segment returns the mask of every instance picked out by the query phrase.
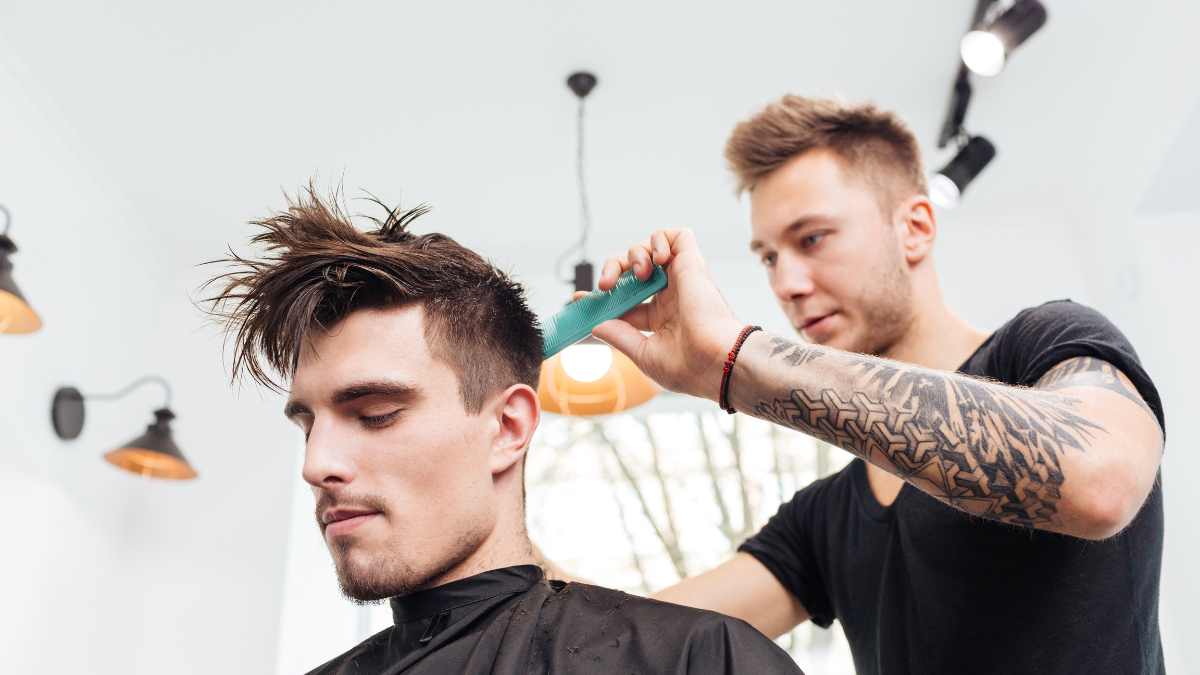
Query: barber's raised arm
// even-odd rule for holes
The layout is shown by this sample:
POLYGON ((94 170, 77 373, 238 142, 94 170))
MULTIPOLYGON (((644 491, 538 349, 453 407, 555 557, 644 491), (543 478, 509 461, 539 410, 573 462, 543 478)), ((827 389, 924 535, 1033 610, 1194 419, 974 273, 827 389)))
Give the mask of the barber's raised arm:
MULTIPOLYGON (((1161 456, 1162 436, 1156 419, 1125 376, 1103 360, 1069 359, 1052 368, 1035 388, 1016 387, 808 344, 757 332, 744 341, 730 380, 729 401, 737 410, 792 428, 834 444, 892 473, 951 506, 988 519, 1099 540, 1120 532, 1133 518, 1152 488, 1161 456)), ((648 277, 651 261, 667 266, 669 286, 649 303, 597 328, 594 334, 628 355, 645 373, 669 389, 714 400, 718 399, 723 364, 744 323, 737 321, 711 279, 693 235, 687 230, 657 231, 650 240, 605 263, 599 287, 609 288, 626 268, 648 277)))
POLYGON ((769 638, 776 639, 809 618, 809 614, 802 605, 763 564, 749 554, 740 552, 724 563, 706 572, 685 579, 652 595, 655 599, 717 612, 746 621, 769 638))

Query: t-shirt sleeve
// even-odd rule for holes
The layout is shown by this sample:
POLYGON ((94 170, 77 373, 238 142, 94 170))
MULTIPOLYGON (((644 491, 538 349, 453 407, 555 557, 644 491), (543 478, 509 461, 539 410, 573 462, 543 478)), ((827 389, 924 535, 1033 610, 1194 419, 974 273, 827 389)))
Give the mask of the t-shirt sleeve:
POLYGON ((1165 420, 1159 394, 1132 345, 1116 326, 1095 309, 1068 300, 1061 300, 1047 303, 1024 311, 1015 318, 998 346, 1000 359, 1012 383, 1031 387, 1048 371, 1062 361, 1077 357, 1092 357, 1108 362, 1126 375, 1155 415, 1161 428, 1165 429, 1165 420))
POLYGON ((768 569, 790 593, 800 602, 816 625, 826 628, 830 626, 835 616, 814 545, 814 539, 818 536, 814 529, 815 523, 823 521, 818 512, 823 496, 833 477, 827 477, 808 485, 783 504, 760 531, 741 545, 738 550, 750 554, 768 569))

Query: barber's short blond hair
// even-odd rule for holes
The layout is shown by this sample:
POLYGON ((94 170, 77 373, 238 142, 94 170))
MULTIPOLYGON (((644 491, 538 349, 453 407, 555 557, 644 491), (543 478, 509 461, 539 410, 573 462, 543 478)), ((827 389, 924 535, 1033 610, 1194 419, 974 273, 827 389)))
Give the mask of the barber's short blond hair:
POLYGON ((911 130, 897 115, 870 104, 847 104, 832 100, 786 95, 735 127, 726 144, 725 156, 737 180, 737 193, 752 191, 759 181, 791 159, 811 150, 827 149, 840 158, 847 169, 865 179, 876 191, 882 209, 889 210, 901 200, 915 194, 928 194, 918 143, 911 130))

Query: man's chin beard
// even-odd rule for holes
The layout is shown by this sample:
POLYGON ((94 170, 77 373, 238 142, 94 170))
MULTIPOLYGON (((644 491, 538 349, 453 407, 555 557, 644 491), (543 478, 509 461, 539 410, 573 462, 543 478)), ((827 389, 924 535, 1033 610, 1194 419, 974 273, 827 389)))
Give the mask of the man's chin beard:
POLYGON ((344 551, 341 558, 335 558, 334 565, 340 589, 344 596, 355 604, 364 605, 376 604, 390 597, 406 595, 425 586, 431 580, 432 574, 423 574, 401 561, 393 559, 384 565, 374 564, 370 561, 353 561, 354 553, 350 551, 344 551))
POLYGON ((393 557, 389 559, 384 556, 362 556, 368 560, 353 560, 356 552, 351 549, 340 550, 341 558, 334 552, 334 565, 340 588, 344 596, 355 604, 364 605, 375 604, 392 597, 403 596, 431 587, 464 561, 475 548, 463 546, 467 541, 459 540, 460 548, 436 566, 423 569, 419 569, 402 560, 393 557))

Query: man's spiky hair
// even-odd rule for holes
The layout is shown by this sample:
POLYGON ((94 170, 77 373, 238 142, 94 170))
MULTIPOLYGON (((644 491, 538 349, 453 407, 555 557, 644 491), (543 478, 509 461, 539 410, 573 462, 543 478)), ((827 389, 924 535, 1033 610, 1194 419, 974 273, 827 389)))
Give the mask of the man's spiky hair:
POLYGON ((409 210, 389 208, 376 198, 369 199, 387 214, 381 219, 367 218, 378 227, 366 232, 359 230, 338 203, 336 194, 323 201, 311 184, 295 199, 289 199, 287 209, 251 223, 263 229, 250 240, 265 250, 262 258, 243 257, 231 250, 228 258, 212 262, 233 268, 204 284, 219 291, 205 300, 235 343, 232 373, 235 380, 245 373, 260 383, 279 391, 294 374, 306 339, 315 331, 327 331, 354 311, 421 304, 425 311, 425 338, 433 355, 451 366, 458 376, 464 405, 470 413, 478 412, 486 396, 518 382, 536 387, 540 368, 542 340, 537 318, 529 308, 522 287, 476 253, 439 232, 417 235, 408 231, 414 220, 430 210, 425 204, 409 210))

